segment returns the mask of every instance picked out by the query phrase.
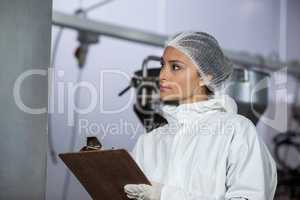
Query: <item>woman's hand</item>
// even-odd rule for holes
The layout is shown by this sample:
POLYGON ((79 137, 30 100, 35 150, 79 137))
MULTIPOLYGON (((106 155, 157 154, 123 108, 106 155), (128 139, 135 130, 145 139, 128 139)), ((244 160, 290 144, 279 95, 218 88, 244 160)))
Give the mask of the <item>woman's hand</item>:
POLYGON ((163 186, 162 184, 155 182, 151 182, 152 185, 142 184, 128 184, 124 186, 124 190, 126 193, 128 198, 131 199, 142 200, 140 199, 147 200, 160 200, 161 192, 161 190, 163 186))

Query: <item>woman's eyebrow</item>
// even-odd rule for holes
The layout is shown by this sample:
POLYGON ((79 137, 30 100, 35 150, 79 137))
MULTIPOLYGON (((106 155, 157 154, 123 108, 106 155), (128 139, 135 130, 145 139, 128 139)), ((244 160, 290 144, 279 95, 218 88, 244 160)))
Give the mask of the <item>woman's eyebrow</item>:
POLYGON ((185 63, 179 60, 170 60, 167 62, 171 62, 174 63, 175 62, 185 64, 185 63))
MULTIPOLYGON (((179 60, 168 60, 168 62, 173 63, 177 63, 175 62, 180 63, 185 64, 185 63, 179 60)), ((165 58, 161 57, 161 62, 164 63, 165 63, 164 59, 165 58)))

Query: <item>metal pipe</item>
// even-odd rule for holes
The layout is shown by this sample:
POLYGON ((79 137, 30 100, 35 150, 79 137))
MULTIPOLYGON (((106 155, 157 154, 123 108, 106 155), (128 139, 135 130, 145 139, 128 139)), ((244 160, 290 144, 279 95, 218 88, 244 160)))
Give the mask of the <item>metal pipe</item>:
POLYGON ((89 19, 84 19, 74 15, 70 15, 55 11, 53 13, 52 24, 63 27, 84 31, 88 31, 102 35, 115 38, 141 43, 154 46, 163 47, 165 42, 168 37, 166 36, 140 30, 117 25, 113 25, 108 23, 101 22, 89 19))
MULTIPOLYGON (((70 15, 55 11, 53 13, 52 24, 57 26, 69 28, 77 30, 86 31, 109 37, 140 43, 148 45, 160 47, 164 47, 165 43, 168 38, 168 36, 140 30, 123 26, 97 21, 89 19, 84 19, 79 17, 75 15, 70 15)), ((250 67, 255 66, 260 66, 256 70, 266 71, 270 72, 282 69, 287 66, 287 71, 291 74, 295 76, 300 77, 300 62, 294 62, 292 65, 290 61, 285 63, 277 60, 273 60, 265 58, 261 56, 240 52, 237 52, 229 50, 223 50, 226 56, 228 56, 233 62, 241 64, 249 65, 250 67)))

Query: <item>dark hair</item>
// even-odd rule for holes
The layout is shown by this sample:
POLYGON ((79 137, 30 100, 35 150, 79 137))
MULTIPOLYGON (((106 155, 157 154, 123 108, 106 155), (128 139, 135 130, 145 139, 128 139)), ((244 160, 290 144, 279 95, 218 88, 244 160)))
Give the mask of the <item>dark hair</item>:
POLYGON ((205 92, 208 96, 213 95, 214 95, 214 92, 211 90, 206 86, 204 86, 205 90, 205 92))

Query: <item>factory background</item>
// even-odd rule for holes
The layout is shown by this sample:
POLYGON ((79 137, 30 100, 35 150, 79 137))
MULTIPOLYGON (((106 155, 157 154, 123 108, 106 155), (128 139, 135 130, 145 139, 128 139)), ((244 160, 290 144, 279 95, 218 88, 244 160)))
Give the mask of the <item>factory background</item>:
MULTIPOLYGON (((134 73, 142 68, 142 62, 149 55, 160 56, 163 51, 161 47, 100 35, 97 42, 88 46, 88 51, 85 63, 81 69, 74 55, 80 46, 77 30, 52 24, 53 11, 73 16, 78 9, 84 9, 96 4, 99 0, 70 0, 62 1, 56 0, 48 1, 28 0, 24 2, 0 0, 0 21, 2 26, 0 36, 0 49, 4 73, 0 73, 2 89, 0 90, 1 98, 0 108, 4 115, 0 119, 1 135, 0 150, 7 154, 0 159, 0 176, 3 181, 0 185, 0 199, 17 199, 21 196, 26 196, 30 199, 67 200, 91 199, 74 175, 70 174, 62 161, 57 157, 57 153, 79 151, 85 144, 86 136, 97 136, 105 149, 122 148, 131 151, 139 135, 146 131, 132 108, 135 102, 135 90, 132 88, 122 96, 117 95, 129 84, 134 73), (29 115, 17 109, 13 99, 13 85, 20 74, 26 70, 35 69, 48 70, 48 66, 52 67, 44 78, 30 80, 21 95, 28 104, 36 107, 48 105, 51 114, 29 115), (68 85, 74 84, 79 80, 87 83, 93 90, 87 90, 82 87, 79 92, 70 91, 68 85), (86 113, 73 113, 73 104, 80 108, 87 108, 93 101, 96 94, 95 108, 86 113), (10 31, 23 30, 25 26, 24 37, 20 34, 10 35, 10 31), (13 150, 16 148, 24 149, 23 153, 13 150), (40 29, 33 29, 34 25, 38 25, 40 29), (11 161, 16 158, 20 161, 11 161), (19 168, 23 164, 24 169, 19 168)), ((168 36, 184 30, 194 30, 207 32, 216 37, 222 48, 245 55, 250 55, 255 58, 286 62, 300 59, 300 0, 247 0, 242 1, 232 0, 221 1, 195 0, 182 1, 158 0, 149 1, 127 0, 114 0, 87 13, 87 19, 132 28, 164 36, 168 36)), ((265 120, 258 121, 256 125, 259 133, 266 143, 270 151, 274 151, 273 139, 277 134, 291 131, 299 133, 299 127, 295 112, 300 112, 296 105, 300 105, 298 97, 300 68, 289 74, 289 66, 270 74, 268 85, 268 104, 262 116, 265 120), (275 113, 282 108, 284 113, 275 113)), ((300 165, 299 154, 292 152, 286 157, 292 165, 300 165)))

